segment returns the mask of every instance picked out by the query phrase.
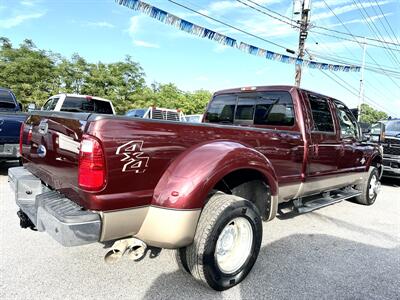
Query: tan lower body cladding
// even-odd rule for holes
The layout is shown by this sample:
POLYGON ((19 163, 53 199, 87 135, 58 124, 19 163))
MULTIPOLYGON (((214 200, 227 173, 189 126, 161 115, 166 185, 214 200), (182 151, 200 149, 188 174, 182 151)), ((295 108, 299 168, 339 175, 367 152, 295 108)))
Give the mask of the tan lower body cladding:
POLYGON ((100 240, 101 242, 125 237, 132 236, 142 240, 150 246, 165 248, 179 248, 190 244, 193 240, 201 210, 177 210, 150 206, 138 208, 101 213, 102 221, 102 231, 100 240))
POLYGON ((308 179, 306 182, 299 183, 283 186, 279 188, 279 203, 289 201, 297 198, 321 193, 330 190, 344 187, 349 185, 353 185, 361 183, 370 172, 356 172, 358 173, 353 173, 333 175, 308 179))

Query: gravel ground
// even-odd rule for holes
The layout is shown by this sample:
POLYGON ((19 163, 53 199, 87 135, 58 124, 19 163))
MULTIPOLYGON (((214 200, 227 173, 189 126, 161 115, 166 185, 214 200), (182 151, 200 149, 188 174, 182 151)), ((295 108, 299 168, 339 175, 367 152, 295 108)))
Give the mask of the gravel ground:
POLYGON ((185 274, 179 271, 169 251, 162 251, 158 258, 147 258, 137 263, 124 259, 119 263, 109 266, 102 262, 106 251, 100 243, 72 248, 64 248, 46 234, 20 229, 13 196, 7 182, 7 169, 11 164, 0 163, 0 234, 0 299, 109 299, 113 298, 128 299, 198 299, 203 298, 245 299, 400 299, 400 293, 400 195, 399 181, 387 180, 377 201, 373 206, 368 207, 347 201, 306 214, 287 219, 279 218, 264 224, 263 242, 259 257, 250 275, 239 285, 225 292, 218 293, 204 287, 185 274))

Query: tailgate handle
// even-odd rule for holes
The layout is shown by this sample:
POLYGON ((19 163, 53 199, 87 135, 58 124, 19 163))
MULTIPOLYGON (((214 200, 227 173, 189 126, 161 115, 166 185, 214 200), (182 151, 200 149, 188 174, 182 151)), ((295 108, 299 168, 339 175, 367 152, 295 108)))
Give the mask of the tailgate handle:
POLYGON ((41 134, 46 134, 48 131, 48 123, 46 122, 41 123, 39 125, 38 132, 41 134))

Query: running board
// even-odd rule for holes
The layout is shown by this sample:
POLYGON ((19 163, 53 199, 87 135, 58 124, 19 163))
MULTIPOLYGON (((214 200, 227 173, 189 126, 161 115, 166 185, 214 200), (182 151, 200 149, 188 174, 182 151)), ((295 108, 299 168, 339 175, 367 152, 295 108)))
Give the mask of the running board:
POLYGON ((325 194, 306 198, 302 198, 294 201, 294 206, 295 210, 299 213, 306 213, 324 207, 334 204, 353 197, 361 195, 360 191, 353 189, 342 190, 332 191, 328 193, 323 193, 325 194))

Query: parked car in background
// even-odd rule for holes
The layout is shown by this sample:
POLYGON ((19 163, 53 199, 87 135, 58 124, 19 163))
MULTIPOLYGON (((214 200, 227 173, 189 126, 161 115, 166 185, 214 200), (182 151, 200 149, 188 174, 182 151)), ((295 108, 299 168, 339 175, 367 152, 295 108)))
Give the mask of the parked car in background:
POLYGON ((14 94, 11 90, 4 88, 0 88, 0 161, 5 160, 11 160, 20 158, 19 149, 19 138, 21 125, 28 116, 20 111, 22 111, 22 106, 17 100, 14 94))
POLYGON ((192 115, 185 115, 186 122, 195 123, 201 123, 203 119, 203 114, 194 114, 192 115))
POLYGON ((262 220, 271 221, 278 212, 278 203, 291 201, 297 212, 304 213, 351 198, 363 205, 372 205, 378 197, 382 167, 382 154, 378 145, 363 142, 359 125, 349 110, 342 102, 320 94, 290 86, 268 86, 230 89, 215 93, 207 108, 203 123, 199 124, 165 120, 148 120, 123 116, 38 111, 31 114, 21 129, 21 145, 24 167, 9 168, 9 179, 19 211, 21 227, 45 231, 64 246, 75 246, 97 242, 114 242, 105 256, 106 261, 114 262, 124 255, 139 261, 147 252, 147 247, 174 249, 181 268, 199 281, 216 290, 225 290, 241 282, 251 270, 259 253, 263 232, 262 220))
POLYGON ((161 120, 177 121, 184 122, 186 121, 185 116, 181 110, 177 109, 171 109, 154 107, 150 107, 146 109, 134 109, 130 110, 125 113, 125 116, 130 117, 161 120))
POLYGON ((55 111, 74 112, 106 114, 115 114, 115 111, 111 101, 107 99, 100 98, 100 97, 84 95, 72 94, 67 94, 58 94, 51 97, 46 101, 41 110, 48 111, 55 111))
POLYGON ((383 147, 383 176, 387 177, 391 177, 400 178, 400 119, 392 119, 388 120, 384 120, 372 125, 371 132, 371 141, 380 143, 383 147))

